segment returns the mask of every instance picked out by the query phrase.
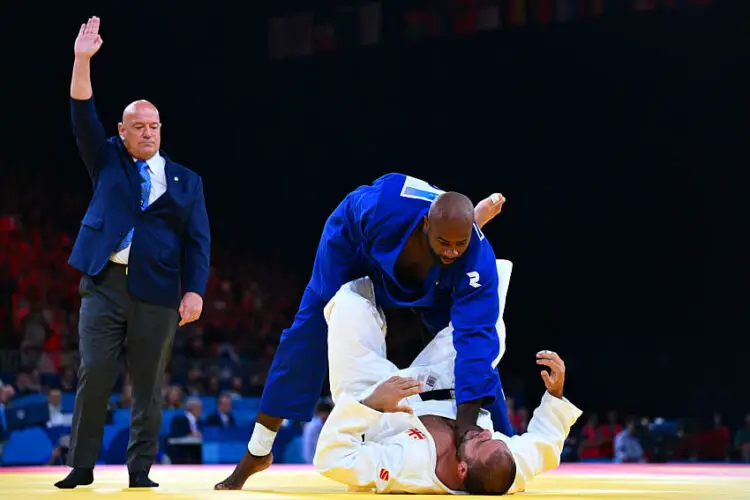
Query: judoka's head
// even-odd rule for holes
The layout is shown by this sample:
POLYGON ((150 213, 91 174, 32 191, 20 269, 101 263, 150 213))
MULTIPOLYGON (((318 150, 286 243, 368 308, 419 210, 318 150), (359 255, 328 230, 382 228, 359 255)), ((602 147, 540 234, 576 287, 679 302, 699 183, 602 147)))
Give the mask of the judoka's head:
POLYGON ((472 233, 472 228, 474 221, 474 207, 470 199, 462 194, 454 192, 446 192, 437 197, 433 202, 427 215, 424 220, 423 228, 431 254, 438 265, 446 266, 455 262, 468 248, 472 233))
POLYGON ((139 160, 148 160, 159 151, 161 138, 161 125, 159 113, 156 107, 148 101, 140 100, 128 105, 123 112, 122 120, 118 125, 118 133, 130 155, 139 160))
POLYGON ((481 431, 469 431, 458 449, 458 460, 465 465, 464 484, 464 490, 472 494, 504 494, 511 488, 516 475, 516 465, 512 453, 504 442, 493 439, 492 431, 485 430, 481 431))

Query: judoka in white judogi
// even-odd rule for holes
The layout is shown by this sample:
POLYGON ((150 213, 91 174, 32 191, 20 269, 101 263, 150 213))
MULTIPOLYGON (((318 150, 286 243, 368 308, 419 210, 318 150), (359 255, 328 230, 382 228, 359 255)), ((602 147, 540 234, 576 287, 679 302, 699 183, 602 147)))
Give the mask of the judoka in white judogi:
MULTIPOLYGON (((366 404, 378 387, 395 376, 417 379, 425 392, 452 388, 455 353, 452 343, 452 326, 448 326, 435 337, 406 370, 400 370, 387 360, 385 349, 386 322, 383 312, 377 307, 372 283, 367 277, 345 284, 324 309, 329 328, 328 339, 329 373, 334 409, 321 432, 314 460, 315 467, 322 475, 355 489, 381 493, 458 494, 467 489, 462 483, 451 489, 438 476, 439 455, 457 452, 439 444, 423 422, 435 416, 455 421, 456 413, 455 400, 424 400, 418 395, 408 396, 401 403, 410 406, 414 413, 377 411, 366 404)), ((508 493, 523 491, 534 476, 558 466, 563 445, 571 427, 582 412, 566 399, 547 392, 533 415, 525 434, 510 438, 493 430, 489 413, 482 410, 476 424, 486 432, 475 432, 469 441, 510 453, 516 468, 508 493), (501 441, 504 445, 489 440, 501 441)), ((499 288, 501 312, 497 330, 501 338, 501 358, 505 348, 505 329, 502 318, 512 265, 508 261, 498 260, 499 288)), ((545 376, 545 384, 563 391, 564 365, 556 354, 544 351, 539 356, 552 370, 552 378, 545 376)), ((376 396, 386 391, 385 385, 376 396)))

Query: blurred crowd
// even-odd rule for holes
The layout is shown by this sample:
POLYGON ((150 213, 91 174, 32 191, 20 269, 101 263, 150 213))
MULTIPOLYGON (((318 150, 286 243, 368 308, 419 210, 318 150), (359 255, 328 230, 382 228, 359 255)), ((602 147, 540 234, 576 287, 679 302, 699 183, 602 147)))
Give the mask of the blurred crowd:
MULTIPOLYGON (((75 391, 78 360, 77 314, 80 303, 78 292, 79 273, 66 263, 88 197, 70 195, 71 191, 57 188, 66 180, 52 177, 34 178, 26 171, 0 167, 0 349, 0 407, 9 407, 18 396, 46 392, 51 425, 69 425, 70 415, 61 411, 61 393, 75 391)), ((263 259, 216 244, 212 249, 212 267, 201 321, 181 329, 175 340, 173 356, 163 383, 164 408, 185 410, 185 417, 173 422, 173 435, 189 436, 199 432, 203 425, 235 426, 231 405, 234 398, 260 395, 282 330, 291 323, 305 282, 274 256, 263 259), (199 396, 217 396, 217 411, 204 416, 199 396)), ((587 412, 588 419, 578 424, 566 443, 563 461, 600 460, 623 462, 658 462, 670 460, 735 461, 750 462, 750 413, 745 418, 745 424, 732 434, 718 413, 709 424, 688 420, 669 423, 660 419, 621 418, 614 412, 607 413, 603 424, 595 413, 587 412)), ((304 426, 304 456, 311 461, 318 432, 332 408, 324 399, 316 410, 314 420, 304 426)), ((404 359, 392 359, 398 366, 406 366, 423 339, 394 334, 389 337, 389 350, 404 359)), ((509 398, 509 412, 516 432, 524 432, 529 418, 528 409, 516 406, 513 398, 509 398)), ((114 390, 120 394, 118 408, 130 407, 130 385, 123 374, 114 390)), ((395 320, 403 331, 421 332, 408 316, 395 313, 388 318, 395 320)))
POLYGON ((604 422, 600 422, 598 413, 589 413, 585 423, 580 423, 566 442, 562 461, 613 461, 617 463, 713 462, 739 462, 750 463, 750 413, 745 416, 745 425, 737 429, 733 436, 720 414, 715 414, 710 422, 697 419, 680 419, 672 422, 661 418, 640 418, 632 416, 624 419, 619 418, 616 412, 609 411, 604 422))
MULTIPOLYGON (((54 187, 56 179, 46 179, 39 182, 22 182, 23 173, 13 173, 0 181, 0 314, 0 370, 18 372, 17 393, 39 390, 34 375, 59 373, 61 382, 67 389, 73 384, 77 365, 78 336, 77 327, 80 299, 78 293, 80 273, 67 264, 80 216, 85 210, 85 202, 54 187)), ((212 250, 212 265, 201 322, 181 329, 176 338, 167 380, 173 379, 189 394, 214 394, 228 389, 246 395, 259 395, 282 330, 292 319, 298 302, 301 285, 296 276, 283 267, 277 259, 260 260, 215 246, 212 250)))

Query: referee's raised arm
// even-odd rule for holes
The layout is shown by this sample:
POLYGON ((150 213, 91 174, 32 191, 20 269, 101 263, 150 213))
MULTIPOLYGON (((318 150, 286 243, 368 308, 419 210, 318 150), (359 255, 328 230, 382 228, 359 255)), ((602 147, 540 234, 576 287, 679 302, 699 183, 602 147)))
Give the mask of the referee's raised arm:
POLYGON ((74 45, 74 60, 70 91, 71 103, 71 119, 73 129, 81 156, 92 180, 95 184, 102 161, 102 156, 106 143, 106 135, 103 126, 99 120, 94 106, 90 70, 90 61, 102 46, 103 40, 99 33, 100 21, 98 17, 91 17, 87 23, 82 24, 74 45))

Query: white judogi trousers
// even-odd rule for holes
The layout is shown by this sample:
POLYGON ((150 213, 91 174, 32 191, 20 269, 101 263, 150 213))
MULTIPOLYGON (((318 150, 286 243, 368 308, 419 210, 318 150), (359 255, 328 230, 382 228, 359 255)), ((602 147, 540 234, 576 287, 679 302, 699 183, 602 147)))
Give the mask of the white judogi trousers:
MULTIPOLYGON (((426 390, 450 389, 454 387, 454 365, 456 353, 452 343, 453 328, 449 325, 438 334, 407 369, 401 371, 386 359, 386 325, 383 313, 375 304, 373 285, 367 277, 344 285, 324 309, 329 328, 328 348, 331 391, 335 405, 321 432, 314 460, 315 467, 323 475, 352 489, 387 493, 444 494, 459 493, 446 487, 436 476, 437 451, 431 435, 418 417, 429 414, 455 419, 457 411, 455 401, 422 401, 418 394, 404 401, 413 408, 415 414, 399 413, 380 413, 360 403, 377 385, 394 375, 413 377, 423 381, 426 390)), ((564 398, 556 398, 546 393, 531 419, 526 434, 510 438, 495 431, 492 438, 504 441, 512 452, 517 466, 517 474, 509 493, 523 491, 534 476, 558 466, 562 447, 571 427, 582 412, 564 398)), ((501 357, 505 349, 505 328, 502 320, 511 267, 508 261, 498 261, 500 306, 501 313, 497 329, 501 339, 501 357)), ((477 423, 480 427, 493 430, 489 412, 482 410, 477 423)))
MULTIPOLYGON (((332 317, 330 312, 338 300, 342 300, 342 293, 334 297, 325 308, 324 313, 329 325, 328 349, 330 386, 334 404, 345 394, 362 400, 379 384, 394 375, 417 378, 424 383, 425 391, 455 388, 454 367, 456 352, 453 346, 453 328, 450 324, 436 335, 407 369, 400 370, 387 359, 385 338, 387 333, 386 321, 382 310, 376 306, 373 286, 370 278, 363 278, 344 285, 342 292, 346 289, 362 299, 359 306, 332 317)), ((498 259, 499 291, 500 313, 496 327, 500 342, 500 353, 494 364, 495 368, 506 350, 506 331, 503 316, 512 268, 511 261, 498 259)), ((423 414, 435 414, 455 419, 456 401, 423 401, 417 396, 408 399, 407 403, 423 414), (442 415, 446 411, 453 411, 452 415, 442 415), (439 409, 442 413, 433 413, 439 409)))

